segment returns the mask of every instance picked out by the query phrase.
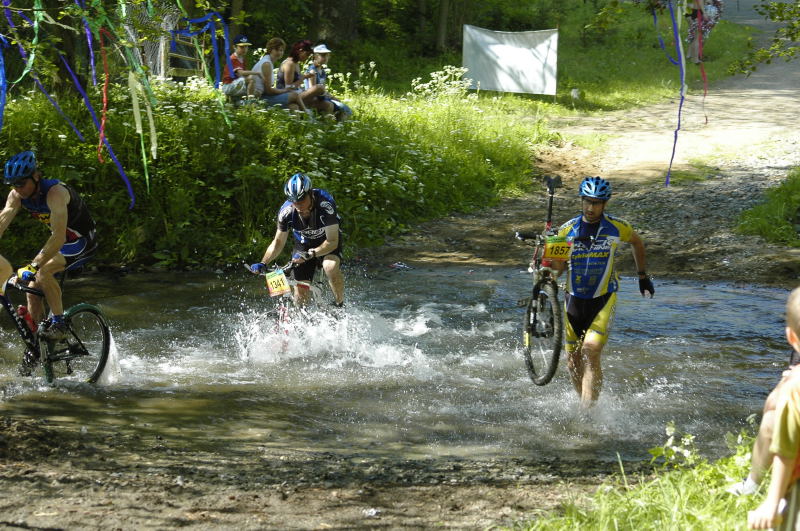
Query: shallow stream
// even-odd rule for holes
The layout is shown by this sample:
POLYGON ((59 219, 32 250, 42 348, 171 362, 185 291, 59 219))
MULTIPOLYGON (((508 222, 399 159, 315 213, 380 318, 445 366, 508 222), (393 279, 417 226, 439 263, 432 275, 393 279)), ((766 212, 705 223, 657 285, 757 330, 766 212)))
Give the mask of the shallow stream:
POLYGON ((0 415, 43 417, 75 427, 168 436, 198 449, 248 451, 259 446, 409 457, 519 457, 606 460, 648 458, 647 449, 665 442, 665 425, 673 420, 679 431, 692 433, 702 452, 713 457, 726 453, 724 433, 739 431, 748 415, 757 412, 788 361, 788 347, 783 338, 785 290, 656 280, 656 299, 641 299, 633 278, 624 278, 611 339, 603 355, 605 383, 599 404, 590 412, 581 412, 562 361, 553 383, 539 388, 528 379, 520 351, 519 330, 523 310, 516 305, 529 289, 530 275, 511 269, 441 267, 348 272, 348 309, 340 318, 316 311, 286 330, 276 330, 268 311, 273 305, 258 279, 243 274, 133 274, 117 278, 90 276, 68 282, 66 302, 95 301, 108 316, 114 335, 113 359, 100 385, 46 387, 39 372, 31 379, 15 375, 21 349, 5 315, 0 333, 0 415))

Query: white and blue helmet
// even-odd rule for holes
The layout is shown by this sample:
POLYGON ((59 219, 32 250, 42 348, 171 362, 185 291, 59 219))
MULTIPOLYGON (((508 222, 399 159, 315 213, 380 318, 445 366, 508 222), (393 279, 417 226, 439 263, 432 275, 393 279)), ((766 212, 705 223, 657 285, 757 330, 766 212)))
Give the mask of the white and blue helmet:
POLYGON ((587 177, 580 183, 579 190, 579 196, 599 199, 605 201, 611 198, 612 194, 611 185, 608 181, 600 177, 587 177))
POLYGON ((296 173, 290 177, 285 185, 284 192, 287 198, 291 202, 299 202, 311 189, 312 184, 310 178, 306 175, 302 173, 296 173))

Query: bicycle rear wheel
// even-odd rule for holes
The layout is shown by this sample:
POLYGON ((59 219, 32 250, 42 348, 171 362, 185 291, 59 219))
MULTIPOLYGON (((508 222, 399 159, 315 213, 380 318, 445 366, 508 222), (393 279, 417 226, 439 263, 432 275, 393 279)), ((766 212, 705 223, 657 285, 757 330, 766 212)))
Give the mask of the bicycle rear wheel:
POLYGON ((553 282, 545 282, 540 285, 538 296, 532 297, 527 306, 523 326, 523 351, 529 376, 536 385, 544 385, 550 382, 556 371, 562 346, 563 328, 563 314, 557 296, 557 288, 553 282))
POLYGON ((98 308, 88 304, 80 304, 65 311, 65 319, 69 332, 64 342, 58 342, 51 347, 49 356, 52 367, 52 378, 65 379, 69 381, 95 383, 102 373, 108 360, 110 345, 110 331, 104 316, 98 308))

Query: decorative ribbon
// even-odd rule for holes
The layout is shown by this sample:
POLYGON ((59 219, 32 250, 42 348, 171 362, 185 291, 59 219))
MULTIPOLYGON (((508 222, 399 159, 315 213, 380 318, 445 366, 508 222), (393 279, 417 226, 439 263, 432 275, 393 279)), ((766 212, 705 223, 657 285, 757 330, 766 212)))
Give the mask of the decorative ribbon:
POLYGON ((108 102, 109 71, 106 51, 104 45, 103 34, 110 38, 110 34, 106 29, 101 27, 98 32, 101 56, 102 57, 104 73, 104 80, 102 93, 103 99, 103 105, 99 133, 99 137, 97 149, 98 159, 100 163, 104 163, 102 155, 102 149, 103 145, 106 141, 105 130, 107 120, 108 102))
POLYGON ((664 52, 667 58, 673 65, 678 66, 678 61, 670 56, 666 49, 666 46, 658 26, 658 22, 657 13, 654 6, 651 10, 652 15, 655 28, 659 42, 660 47, 664 52))
POLYGON ((172 36, 171 47, 174 51, 176 47, 176 35, 184 35, 191 38, 208 31, 211 37, 214 58, 215 76, 214 84, 215 88, 219 88, 221 77, 221 71, 219 61, 219 53, 214 18, 218 19, 223 28, 224 38, 224 50, 228 68, 230 72, 233 72, 233 66, 228 52, 231 48, 228 28, 222 16, 216 12, 209 12, 205 16, 195 19, 182 18, 182 20, 187 22, 187 28, 183 29, 171 30, 172 36), (195 30, 191 29, 192 24, 196 25, 203 24, 202 28, 195 30))
POLYGON ((139 84, 135 74, 131 71, 128 72, 128 85, 132 100, 132 104, 136 131, 140 138, 140 145, 141 149, 143 166, 147 192, 150 192, 149 174, 145 146, 139 100, 138 94, 139 84))
MULTIPOLYGON (((92 80, 94 86, 97 85, 93 45, 92 32, 88 21, 85 16, 82 16, 89 52, 89 56, 91 68, 92 80)), ((76 5, 85 10, 85 0, 74 0, 76 5)))
MULTIPOLYGON (((677 146, 678 134, 681 127, 681 121, 682 109, 685 99, 686 90, 685 73, 685 59, 679 31, 680 29, 678 20, 676 20, 676 15, 672 0, 668 0, 668 5, 672 22, 673 36, 675 43, 678 62, 678 66, 680 71, 680 98, 677 117, 677 124, 674 135, 673 147, 665 182, 665 187, 670 185, 671 169, 673 164, 677 146)), ((677 9, 680 11, 680 4, 677 9)))
POLYGON ((701 105, 705 120, 705 125, 708 125, 708 117, 705 108, 705 102, 708 90, 708 78, 704 67, 703 52, 703 14, 702 10, 698 10, 697 32, 698 46, 699 64, 701 75, 703 82, 704 91, 701 105))
POLYGON ((8 42, 4 36, 0 35, 0 130, 2 130, 6 102, 7 90, 7 83, 4 59, 4 52, 3 50, 9 46, 8 42))
MULTIPOLYGON (((81 85, 77 77, 62 54, 58 55, 68 71, 76 88, 82 96, 91 116, 97 130, 100 131, 101 127, 88 96, 81 85)), ((133 208, 135 204, 135 196, 130 183, 121 164, 117 158, 110 144, 106 138, 102 138, 110 156, 116 165, 121 178, 125 184, 131 200, 129 208, 133 208)))

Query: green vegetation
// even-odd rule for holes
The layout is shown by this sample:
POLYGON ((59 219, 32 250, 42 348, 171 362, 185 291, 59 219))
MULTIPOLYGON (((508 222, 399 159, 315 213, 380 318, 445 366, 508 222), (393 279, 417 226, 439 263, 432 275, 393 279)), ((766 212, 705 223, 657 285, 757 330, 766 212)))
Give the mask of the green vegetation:
MULTIPOLYGON (((406 98, 398 101, 374 92, 361 80, 357 87, 342 87, 358 111, 358 120, 345 123, 313 123, 280 110, 254 106, 227 110, 231 125, 227 125, 213 90, 203 83, 157 85, 159 158, 149 164, 151 190, 146 191, 129 93, 117 85, 111 90, 107 134, 133 182, 139 203, 128 211, 128 198, 112 163, 99 164, 95 145, 77 142, 74 135, 61 133, 65 128, 54 108, 38 94, 10 101, 2 137, 2 158, 29 147, 35 149, 47 176, 73 183, 85 194, 100 225, 101 257, 104 261, 156 263, 177 267, 233 263, 261 252, 273 234, 275 213, 283 200, 282 185, 288 175, 305 170, 318 186, 332 191, 343 216, 348 245, 372 245, 411 222, 490 203, 506 190, 526 185, 531 176, 530 147, 551 138, 538 121, 509 124, 505 115, 465 91, 460 69, 449 69, 425 83, 418 82, 406 98)), ((10 230, 4 240, 4 250, 15 262, 25 259, 41 242, 43 230, 10 230)), ((77 125, 86 135, 92 130, 86 119, 77 125)), ((72 102, 65 111, 78 116, 78 102, 72 102)))
MULTIPOLYGON (((732 455, 710 463, 696 452, 693 436, 676 434, 674 426, 667 426, 668 440, 664 445, 650 450, 658 467, 651 476, 629 477, 623 471, 600 487, 590 500, 576 500, 566 504, 560 514, 552 514, 515 527, 531 531, 594 530, 618 529, 623 530, 697 531, 746 529, 747 511, 756 508, 765 490, 754 496, 735 497, 724 491, 726 486, 745 477, 749 470, 751 448, 754 440, 752 424, 750 430, 744 430, 736 437, 728 435, 728 443, 732 450, 732 455)), ((768 485, 768 477, 762 485, 768 485)))
POLYGON ((758 235, 770 242, 800 248, 800 168, 795 168, 781 185, 765 192, 764 202, 744 212, 739 221, 738 230, 744 234, 758 235))
MULTIPOLYGON (((97 162, 96 133, 82 102, 72 90, 59 96, 59 102, 88 140, 81 143, 40 92, 23 92, 24 84, 14 86, 6 111, 0 158, 28 148, 36 150, 47 177, 65 179, 85 195, 100 225, 100 262, 155 264, 171 268, 230 265, 260 252, 273 235, 275 214, 282 201, 281 186, 287 176, 297 171, 309 172, 317 186, 332 190, 342 214, 348 247, 379 244, 385 236, 422 220, 493 203, 500 197, 527 189, 534 170, 530 160, 535 145, 558 138, 546 129, 546 116, 583 110, 620 108, 678 94, 677 72, 658 47, 651 20, 646 10, 625 4, 617 10, 597 12, 609 2, 547 1, 521 13, 499 1, 484 14, 490 20, 529 20, 541 27, 561 26, 559 97, 554 98, 467 91, 460 68, 445 66, 460 59, 451 51, 427 57, 414 39, 395 39, 378 46, 379 33, 391 30, 396 38, 405 29, 385 22, 398 13, 381 18, 371 2, 372 37, 335 50, 331 67, 339 72, 332 87, 355 109, 356 119, 348 123, 311 122, 276 109, 226 107, 204 81, 155 84, 158 157, 148 162, 150 188, 148 192, 127 86, 119 76, 112 79, 106 135, 132 181, 138 202, 133 210, 112 161, 97 162), (576 86, 584 97, 574 101, 568 94, 576 86)), ((747 31, 721 23, 708 43, 710 80, 723 76, 730 55, 745 47, 747 31)), ((44 229, 18 219, 3 238, 3 252, 15 263, 29 259, 31 251, 41 244, 44 229)), ((99 86, 88 91, 96 109, 102 108, 99 86)))

